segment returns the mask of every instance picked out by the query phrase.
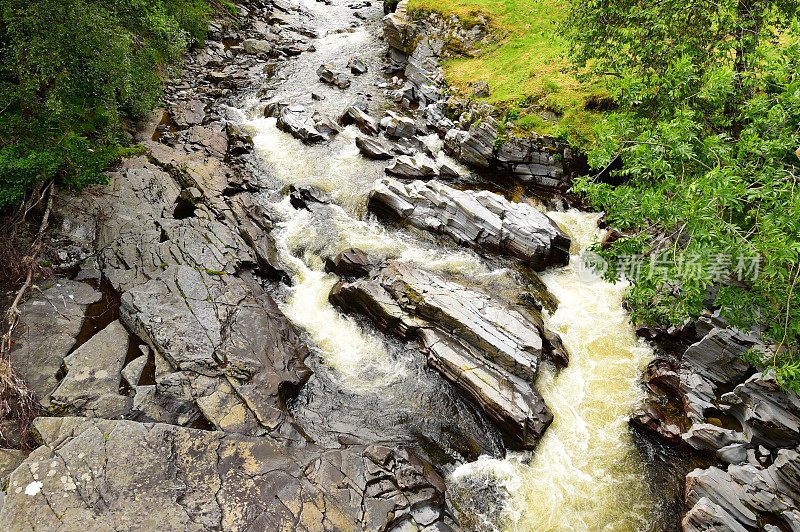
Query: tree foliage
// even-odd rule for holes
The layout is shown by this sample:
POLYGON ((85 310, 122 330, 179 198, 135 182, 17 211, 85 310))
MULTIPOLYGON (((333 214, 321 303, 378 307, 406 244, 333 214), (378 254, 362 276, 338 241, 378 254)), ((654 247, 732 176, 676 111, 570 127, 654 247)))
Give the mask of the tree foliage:
POLYGON ((205 22, 209 10, 204 0, 0 0, 0 187, 0 208, 13 206, 32 188, 51 178, 68 187, 77 188, 103 180, 102 171, 125 150, 126 140, 121 128, 123 119, 143 117, 158 102, 161 92, 161 77, 176 63, 187 46, 205 37, 205 22))
POLYGON ((667 258, 662 264, 646 261, 627 299, 634 318, 658 325, 678 324, 698 315, 709 302, 726 309, 736 326, 760 325, 779 349, 763 364, 774 368, 784 385, 800 390, 800 281, 800 186, 798 182, 800 134, 800 29, 796 2, 769 0, 690 1, 572 0, 573 15, 568 29, 576 60, 600 74, 612 76, 618 108, 601 123, 597 144, 588 155, 593 168, 614 168, 615 186, 588 175, 574 185, 596 207, 605 211, 609 222, 625 233, 604 251, 611 260, 631 255, 667 258), (736 275, 735 264, 727 264, 730 275, 716 282, 707 275, 688 275, 684 265, 689 255, 707 266, 720 257, 743 256, 759 260, 758 275, 736 275))

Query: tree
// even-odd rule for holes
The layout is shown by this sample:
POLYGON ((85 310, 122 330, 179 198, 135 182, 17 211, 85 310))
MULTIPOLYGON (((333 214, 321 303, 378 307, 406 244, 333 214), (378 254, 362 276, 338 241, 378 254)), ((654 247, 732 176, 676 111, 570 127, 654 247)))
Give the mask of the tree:
POLYGON ((120 126, 123 119, 142 117, 158 102, 161 92, 161 76, 177 63, 181 54, 189 44, 203 38, 208 7, 204 0, 0 0, 0 95, 3 103, 0 109, 0 208, 14 206, 30 190, 53 178, 64 186, 78 189, 89 183, 102 181, 105 167, 125 151, 126 141, 120 126))
POLYGON ((764 364, 775 368, 784 385, 800 389, 800 358, 797 353, 800 327, 800 189, 797 177, 800 164, 796 151, 800 143, 800 93, 797 3, 771 0, 676 1, 572 0, 573 12, 568 29, 577 63, 589 66, 595 75, 611 75, 618 108, 605 118, 589 156, 593 167, 605 168, 615 159, 622 163, 614 172, 622 183, 616 187, 587 175, 574 185, 625 235, 609 245, 604 254, 612 260, 639 254, 647 259, 627 299, 634 318, 658 325, 679 324, 695 316, 713 299, 713 306, 723 306, 736 326, 762 325, 766 336, 776 344, 776 354, 764 364), (737 261, 759 262, 758 271, 745 272, 737 261), (690 262, 700 266, 692 271, 686 267, 690 262))

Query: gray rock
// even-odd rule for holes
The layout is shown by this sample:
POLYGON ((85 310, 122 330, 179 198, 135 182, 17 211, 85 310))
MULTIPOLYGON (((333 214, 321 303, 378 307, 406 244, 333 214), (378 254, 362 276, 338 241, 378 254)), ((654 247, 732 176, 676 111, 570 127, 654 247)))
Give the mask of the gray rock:
POLYGON ((325 259, 325 272, 334 273, 341 277, 363 277, 369 274, 370 270, 373 269, 374 265, 365 253, 359 249, 351 248, 340 253, 334 258, 325 259))
POLYGON ((148 357, 144 354, 127 363, 122 371, 122 376, 127 384, 132 388, 136 387, 138 385, 143 373, 148 357))
POLYGON ((130 408, 130 399, 119 394, 121 371, 128 351, 129 334, 117 319, 99 332, 64 359, 64 365, 67 371, 65 376, 51 396, 51 410, 56 412, 110 418, 125 414, 130 408))
POLYGON ((331 301, 344 309, 368 315, 378 327, 404 338, 417 338, 428 355, 428 362, 477 403, 512 439, 514 446, 532 448, 552 419, 536 389, 532 385, 541 359, 550 348, 543 339, 543 327, 519 313, 507 304, 481 291, 471 289, 427 271, 390 260, 369 278, 351 283, 339 283, 331 293, 331 301))
POLYGON ((693 448, 702 451, 711 451, 715 452, 725 447, 735 444, 744 444, 749 443, 742 433, 720 427, 707 423, 694 423, 690 428, 683 436, 683 440, 693 448))
POLYGON ((355 75, 361 75, 367 72, 367 68, 363 61, 357 58, 353 57, 348 61, 347 68, 355 75))
POLYGON ((341 128, 325 114, 316 111, 312 116, 312 120, 315 128, 324 138, 327 141, 337 134, 341 132, 341 128))
POLYGON ((288 109, 284 109, 280 114, 277 120, 276 124, 279 129, 290 134, 303 142, 310 143, 321 142, 327 138, 317 130, 313 125, 305 123, 300 120, 288 109))
POLYGON ((390 47, 394 48, 409 56, 413 52, 416 45, 412 21, 408 15, 407 8, 407 0, 401 0, 397 5, 395 11, 386 15, 383 19, 384 37, 390 47))
POLYGON ((386 137, 395 138, 410 137, 414 136, 416 130, 414 120, 410 118, 401 116, 391 111, 387 111, 387 116, 381 120, 380 124, 385 130, 386 137))
POLYGON ((488 168, 493 161, 495 145, 497 138, 497 123, 492 117, 488 117, 483 120, 472 124, 469 129, 468 134, 461 145, 460 152, 456 158, 463 163, 482 168, 488 168))
POLYGON ((378 127, 374 120, 363 110, 356 105, 350 105, 345 110, 340 118, 339 122, 344 126, 351 124, 355 124, 362 132, 368 135, 377 135, 379 131, 378 127))
POLYGON ((249 54, 263 54, 268 55, 272 53, 272 45, 269 41, 256 39, 245 39, 241 45, 244 50, 249 54))
POLYGON ((102 294, 87 284, 63 279, 56 279, 53 285, 45 288, 42 293, 36 292, 19 307, 22 318, 19 326, 17 339, 10 352, 10 360, 18 376, 25 381, 43 406, 49 406, 51 394, 58 384, 57 375, 64 359, 75 344, 82 327, 87 306, 101 300, 102 294))
POLYGON ((8 495, 0 514, 0 529, 24 531, 69 530, 107 530, 119 528, 120 522, 140 530, 269 530, 288 529, 311 530, 385 530, 417 515, 428 518, 417 509, 429 506, 441 515, 444 511, 444 483, 440 477, 409 452, 376 445, 327 450, 311 444, 291 449, 268 437, 258 438, 158 424, 76 418, 40 418, 34 424, 44 443, 11 475, 8 495))
POLYGON ((351 82, 344 73, 335 72, 330 65, 321 65, 316 72, 320 80, 326 83, 337 86, 342 89, 346 89, 350 86, 351 82))
POLYGON ((312 204, 326 204, 331 202, 330 196, 321 188, 314 186, 290 185, 289 190, 290 204, 297 209, 310 209, 312 204))
POLYGON ((195 99, 190 100, 183 100, 170 105, 170 113, 173 123, 182 128, 188 127, 201 124, 205 117, 205 105, 201 100, 195 99))
POLYGON ((391 166, 386 167, 385 173, 406 179, 433 178, 438 177, 439 173, 438 167, 434 161, 422 153, 417 153, 412 157, 407 155, 403 155, 397 158, 391 166))
POLYGON ((380 141, 359 135, 355 141, 356 145, 364 156, 370 159, 381 160, 391 159, 392 155, 384 145, 380 141))
POLYGON ((549 217, 527 204, 510 202, 500 195, 486 191, 479 192, 458 190, 436 181, 427 182, 415 181, 407 185, 388 178, 376 182, 371 192, 368 207, 376 213, 400 218, 414 226, 434 232, 447 235, 460 244, 513 256, 534 268, 541 270, 554 265, 568 264, 570 239, 549 217))

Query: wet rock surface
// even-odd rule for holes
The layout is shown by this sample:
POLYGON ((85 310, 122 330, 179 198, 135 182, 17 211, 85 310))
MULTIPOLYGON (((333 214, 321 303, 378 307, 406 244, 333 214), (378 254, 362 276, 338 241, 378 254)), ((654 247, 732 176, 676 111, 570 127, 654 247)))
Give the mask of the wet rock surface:
POLYGON ((428 364, 439 371, 480 406, 484 412, 504 430, 517 447, 532 448, 553 419, 533 384, 541 360, 550 346, 543 338, 543 327, 532 322, 506 304, 478 290, 468 288, 427 271, 390 260, 368 279, 337 285, 331 293, 331 302, 347 310, 368 315, 376 325, 405 339, 418 339, 428 356, 428 364))
POLYGON ((448 235, 457 243, 510 255, 537 269, 567 264, 569 257, 570 239, 549 217, 527 204, 510 202, 501 196, 487 191, 461 191, 435 181, 426 183, 415 181, 406 185, 390 178, 375 183, 370 194, 369 209, 377 213, 397 218, 414 226, 436 233, 448 235))

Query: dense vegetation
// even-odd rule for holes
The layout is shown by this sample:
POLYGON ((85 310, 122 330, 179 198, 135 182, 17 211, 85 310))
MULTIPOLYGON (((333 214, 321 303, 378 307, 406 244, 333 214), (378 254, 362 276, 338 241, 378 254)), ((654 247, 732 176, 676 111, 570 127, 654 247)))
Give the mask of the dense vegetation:
POLYGON ((800 31, 796 0, 660 0, 409 0, 409 8, 420 17, 429 12, 459 16, 468 28, 484 17, 497 41, 474 57, 459 58, 445 63, 448 82, 463 89, 475 80, 487 81, 492 92, 487 100, 501 108, 515 122, 581 145, 598 173, 578 180, 574 187, 623 234, 603 250, 609 279, 623 274, 634 282, 627 301, 635 321, 660 326, 680 325, 697 316, 709 304, 726 308, 735 325, 762 325, 777 350, 767 358, 751 353, 752 362, 774 368, 784 385, 800 390, 800 282, 800 195, 796 195, 800 148, 800 31), (563 120, 556 126, 543 125, 534 112, 539 108, 557 111, 563 120), (593 103, 607 95, 614 101, 603 114, 592 111, 593 103))
POLYGON ((573 0, 568 29, 576 63, 610 78, 619 108, 605 117, 589 155, 594 168, 613 167, 618 186, 585 177, 576 186, 596 207, 605 211, 609 222, 626 233, 604 252, 619 265, 637 253, 652 259, 643 263, 628 298, 634 318, 659 325, 679 324, 698 314, 713 294, 739 325, 762 324, 778 350, 761 363, 773 367, 784 384, 800 390, 800 282, 800 193, 798 181, 800 134, 800 29, 796 2, 777 0, 724 0, 714 3, 697 0, 663 0, 659 2, 624 0, 573 0))
POLYGON ((29 192, 48 180, 56 180, 61 186, 78 189, 90 183, 103 182, 102 172, 108 164, 131 149, 122 127, 125 119, 143 117, 160 99, 162 76, 177 63, 181 53, 192 43, 204 39, 209 6, 206 0, 0 0, 0 160, 0 209, 12 208, 29 192))

